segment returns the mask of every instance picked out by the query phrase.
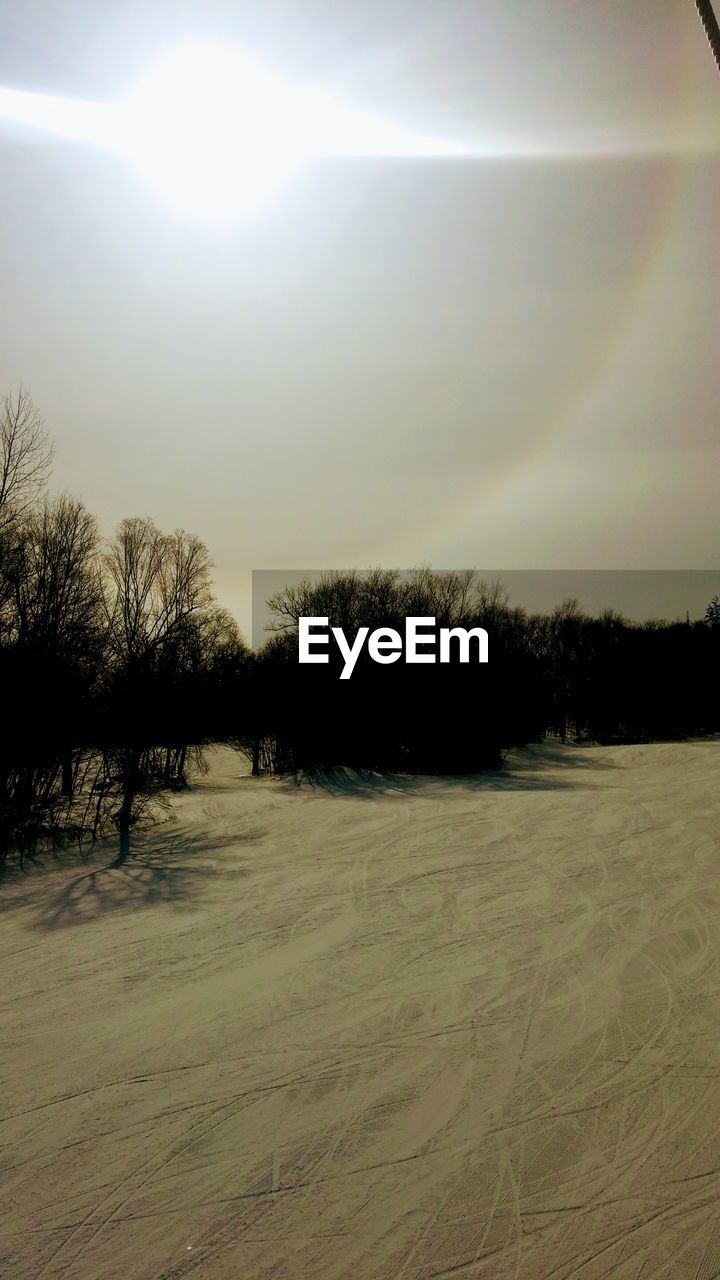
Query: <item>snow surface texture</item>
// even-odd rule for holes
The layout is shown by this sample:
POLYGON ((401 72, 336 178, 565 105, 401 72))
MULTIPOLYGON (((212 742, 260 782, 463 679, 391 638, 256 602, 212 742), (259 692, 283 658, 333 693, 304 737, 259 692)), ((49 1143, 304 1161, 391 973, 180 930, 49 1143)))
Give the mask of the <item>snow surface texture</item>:
POLYGON ((174 802, 175 820, 134 839, 132 861, 112 870, 106 848, 88 862, 21 878, 3 888, 0 1074, 2 1078, 0 1273, 16 1280, 453 1280, 710 1280, 720 1269, 720 740, 606 749, 545 746, 514 754, 501 776, 454 780, 329 776, 320 785, 248 778, 232 751, 213 750, 210 774, 174 802))

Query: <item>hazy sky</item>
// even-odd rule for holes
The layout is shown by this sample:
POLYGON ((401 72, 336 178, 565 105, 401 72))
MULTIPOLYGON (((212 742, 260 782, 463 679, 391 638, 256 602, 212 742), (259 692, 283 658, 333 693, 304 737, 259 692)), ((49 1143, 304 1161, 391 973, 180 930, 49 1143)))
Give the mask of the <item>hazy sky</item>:
POLYGON ((0 0, 0 87, 106 100, 125 94, 159 55, 188 38, 243 44, 287 75, 327 84, 352 105, 380 112, 411 129, 472 143, 528 138, 541 152, 535 159, 326 161, 307 170, 256 218, 220 228, 171 213, 120 158, 1 121, 0 392, 26 383, 56 439, 55 486, 81 495, 108 533, 124 515, 151 514, 162 527, 185 526, 205 538, 215 562, 219 597, 249 626, 250 569, 366 565, 704 568, 718 565, 720 82, 691 0, 477 1, 196 3, 0 0))

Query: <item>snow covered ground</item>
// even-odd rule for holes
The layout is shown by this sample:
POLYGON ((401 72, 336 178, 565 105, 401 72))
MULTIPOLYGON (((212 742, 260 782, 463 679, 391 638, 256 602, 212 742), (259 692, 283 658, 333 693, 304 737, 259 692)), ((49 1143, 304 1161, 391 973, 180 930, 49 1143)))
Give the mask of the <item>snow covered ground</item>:
POLYGON ((122 868, 109 867, 114 850, 14 880, 1 890, 0 1272, 10 1280, 336 1280, 711 1280, 720 1266, 720 740, 605 749, 547 745, 514 754, 501 775, 459 780, 332 777, 321 787, 248 777, 237 755, 215 748, 209 775, 173 801, 174 819, 134 840, 134 857, 122 868))

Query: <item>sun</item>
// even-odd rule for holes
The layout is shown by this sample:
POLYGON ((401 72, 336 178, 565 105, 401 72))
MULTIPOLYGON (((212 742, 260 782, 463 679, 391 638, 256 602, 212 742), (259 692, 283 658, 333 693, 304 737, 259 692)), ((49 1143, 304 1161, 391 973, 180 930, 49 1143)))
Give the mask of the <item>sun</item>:
POLYGON ((302 166, 315 160, 346 156, 442 156, 463 154, 463 149, 453 143, 415 133, 372 113, 346 106, 319 85, 293 83, 240 48, 221 44, 191 43, 169 51, 152 66, 139 84, 119 102, 84 102, 0 89, 0 116, 38 127, 57 135, 113 150, 131 163, 164 202, 182 214, 206 220, 227 221, 256 212, 271 200, 302 166))
POLYGON ((226 219, 253 212, 265 205, 307 158, 312 144, 302 117, 300 91, 238 49, 215 45, 188 45, 163 57, 117 109, 117 149, 122 150, 161 197, 182 213, 207 219, 226 219))

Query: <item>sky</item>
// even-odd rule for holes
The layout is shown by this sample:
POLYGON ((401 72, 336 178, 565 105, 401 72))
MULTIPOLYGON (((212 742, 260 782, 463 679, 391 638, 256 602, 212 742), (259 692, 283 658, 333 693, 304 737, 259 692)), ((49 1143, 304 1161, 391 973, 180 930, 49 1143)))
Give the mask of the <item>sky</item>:
POLYGON ((321 85, 352 106, 483 152, 474 158, 325 160, 306 167, 258 214, 218 225, 189 217, 166 205, 121 156, 1 119, 0 392, 27 385, 55 440, 54 488, 81 496, 108 535, 124 515, 151 515, 162 528, 186 527, 205 539, 213 559, 218 597, 250 631, 251 570, 430 564, 441 567, 698 569, 718 566, 719 344, 720 81, 691 0, 493 2, 273 0, 258 4, 0 0, 0 88, 104 101, 122 98, 163 54, 189 39, 243 47, 288 78, 321 85))

